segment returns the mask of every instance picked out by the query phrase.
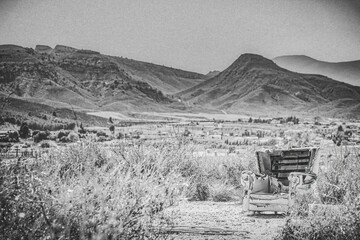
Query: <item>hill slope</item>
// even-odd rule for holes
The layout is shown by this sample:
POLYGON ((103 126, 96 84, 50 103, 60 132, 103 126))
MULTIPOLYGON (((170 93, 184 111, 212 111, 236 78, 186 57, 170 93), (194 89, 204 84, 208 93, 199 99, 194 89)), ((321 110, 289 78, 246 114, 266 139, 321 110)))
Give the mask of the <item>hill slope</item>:
POLYGON ((320 112, 327 115, 345 117, 343 116, 352 117, 359 115, 360 97, 360 87, 355 87, 348 84, 342 83, 320 75, 301 74, 289 71, 278 66, 274 62, 259 55, 249 54, 243 54, 232 65, 216 76, 196 86, 177 94, 191 106, 201 105, 209 108, 213 108, 225 111, 231 113, 255 113, 265 115, 274 115, 287 112, 292 113, 315 113, 320 112))
POLYGON ((122 111, 160 111, 175 107, 180 107, 182 105, 167 95, 180 91, 195 85, 204 80, 205 76, 200 74, 128 59, 103 55, 98 52, 89 50, 80 50, 70 47, 58 45, 53 49, 47 46, 39 45, 34 49, 13 45, 0 45, 0 92, 14 92, 16 96, 31 102, 46 104, 54 107, 69 108, 69 103, 78 109, 122 111))
POLYGON ((299 55, 294 55, 290 56, 282 56, 274 58, 273 61, 280 66, 289 70, 302 73, 319 74, 327 76, 330 78, 350 84, 356 86, 360 86, 360 61, 340 62, 327 62, 321 61, 311 58, 307 56, 299 55))

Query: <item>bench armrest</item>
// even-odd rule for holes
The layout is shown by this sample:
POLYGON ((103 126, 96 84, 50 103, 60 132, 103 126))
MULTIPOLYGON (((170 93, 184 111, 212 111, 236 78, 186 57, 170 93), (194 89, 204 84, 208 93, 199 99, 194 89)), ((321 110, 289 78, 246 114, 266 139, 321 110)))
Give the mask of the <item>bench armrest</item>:
POLYGON ((291 172, 288 177, 289 181, 290 193, 295 193, 297 189, 309 187, 312 183, 314 183, 317 178, 316 174, 312 173, 293 172, 291 172))
POLYGON ((242 171, 241 176, 241 184, 244 188, 244 193, 246 194, 250 194, 251 190, 253 189, 253 185, 254 179, 253 180, 254 173, 250 171, 242 171))
POLYGON ((244 193, 245 195, 249 195, 254 189, 254 183, 256 179, 257 178, 262 178, 267 176, 263 174, 261 174, 255 173, 251 171, 247 170, 243 171, 242 170, 241 177, 241 185, 244 186, 244 193))

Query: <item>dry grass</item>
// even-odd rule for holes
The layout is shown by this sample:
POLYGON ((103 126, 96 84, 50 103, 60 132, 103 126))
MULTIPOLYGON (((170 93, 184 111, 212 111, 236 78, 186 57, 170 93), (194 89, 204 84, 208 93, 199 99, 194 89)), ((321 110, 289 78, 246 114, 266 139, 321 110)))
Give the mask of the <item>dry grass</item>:
POLYGON ((226 157, 219 159, 194 158, 192 154, 192 146, 182 139, 176 141, 151 143, 137 141, 123 142, 111 147, 105 147, 88 140, 75 144, 71 144, 64 148, 50 149, 48 153, 35 160, 20 159, 0 162, 0 200, 1 206, 0 225, 0 239, 149 239, 162 239, 168 237, 161 233, 161 229, 172 224, 172 217, 162 211, 177 202, 178 198, 186 194, 198 200, 230 201, 238 192, 240 172, 250 164, 237 158, 226 157))
POLYGON ((182 187, 183 179, 178 169, 171 164, 180 158, 180 151, 173 150, 168 154, 164 154, 168 147, 164 146, 159 152, 154 149, 134 146, 118 146, 117 151, 106 151, 90 142, 74 145, 61 150, 55 150, 35 161, 27 161, 21 160, 1 163, 1 203, 2 207, 1 216, 1 239, 18 239, 22 238, 39 239, 98 239, 163 238, 165 235, 159 235, 159 230, 162 226, 171 224, 171 220, 162 214, 163 209, 173 204, 176 200, 182 187))
POLYGON ((323 159, 327 163, 325 168, 320 171, 316 187, 316 194, 312 193, 305 194, 299 197, 291 214, 280 236, 281 239, 314 239, 318 240, 327 239, 360 239, 360 174, 358 170, 360 169, 360 157, 358 149, 349 149, 344 147, 334 149, 329 159, 323 159), (318 203, 323 204, 322 207, 315 209, 309 215, 309 203, 318 203))

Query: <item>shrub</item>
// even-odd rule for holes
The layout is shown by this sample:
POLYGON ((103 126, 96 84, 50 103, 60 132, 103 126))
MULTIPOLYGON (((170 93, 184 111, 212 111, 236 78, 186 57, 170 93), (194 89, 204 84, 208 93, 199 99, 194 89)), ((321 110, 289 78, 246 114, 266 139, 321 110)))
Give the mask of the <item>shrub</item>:
POLYGON ((102 137, 100 136, 107 137, 107 134, 105 132, 101 131, 100 131, 96 133, 97 137, 102 137))
POLYGON ((104 142, 110 140, 108 138, 104 136, 101 136, 97 138, 97 141, 100 142, 104 142))
POLYGON ((123 133, 119 132, 116 136, 117 139, 123 139, 125 137, 123 133))
POLYGON ((210 188, 210 194, 214 202, 225 202, 233 200, 233 196, 235 195, 235 190, 234 186, 232 186, 223 182, 219 182, 219 183, 212 184, 210 188))
POLYGON ((41 131, 37 130, 34 130, 32 133, 32 137, 33 137, 39 133, 41 131))
POLYGON ((79 141, 79 135, 74 132, 71 132, 68 136, 69 141, 71 142, 75 142, 79 141))
POLYGON ((63 137, 59 138, 59 141, 63 143, 65 143, 69 142, 69 138, 66 136, 61 136, 63 137))
POLYGON ((317 195, 299 196, 288 220, 280 235, 280 239, 313 239, 317 240, 328 239, 360 239, 360 173, 356 170, 360 168, 359 151, 353 149, 351 153, 346 147, 335 148, 333 155, 328 159, 324 159, 327 164, 325 168, 319 172, 316 188, 317 195), (323 206, 315 210, 310 215, 308 209, 308 203, 320 202, 323 206))
POLYGON ((19 133, 19 134, 21 138, 28 138, 30 135, 30 130, 26 122, 24 124, 23 122, 20 128, 19 133))
POLYGON ((45 140, 47 140, 50 134, 50 132, 46 131, 40 131, 32 138, 34 138, 34 142, 38 143, 39 142, 45 140))
POLYGON ((113 125, 112 124, 109 128, 110 131, 113 135, 115 132, 115 126, 113 125))
POLYGON ((8 136, 9 142, 19 142, 19 133, 16 131, 9 131, 8 136))
POLYGON ((50 149, 49 154, 35 160, 0 162, 0 202, 2 209, 0 239, 151 239, 166 238, 166 235, 158 234, 162 227, 171 224, 171 217, 165 214, 163 210, 174 203, 177 199, 184 181, 178 169, 181 164, 177 164, 184 158, 184 151, 170 146, 155 147, 151 145, 138 146, 119 145, 110 155, 93 143, 87 142, 83 144, 72 145, 61 149, 50 149))
POLYGON ((40 146, 42 147, 40 148, 50 148, 50 144, 47 142, 42 142, 40 146))
POLYGON ((57 136, 57 138, 61 139, 63 137, 67 137, 69 135, 70 131, 60 131, 57 136))
POLYGON ((187 190, 187 196, 189 201, 205 201, 209 199, 210 197, 210 188, 208 183, 206 183, 206 181, 198 179, 195 181, 191 182, 188 189, 187 190))

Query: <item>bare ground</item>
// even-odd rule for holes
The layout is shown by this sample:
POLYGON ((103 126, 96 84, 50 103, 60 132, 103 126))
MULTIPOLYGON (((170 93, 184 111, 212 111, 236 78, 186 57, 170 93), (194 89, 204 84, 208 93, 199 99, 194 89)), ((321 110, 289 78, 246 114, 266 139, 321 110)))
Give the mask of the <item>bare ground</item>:
POLYGON ((285 223, 285 219, 283 215, 276 215, 272 213, 267 213, 248 216, 242 210, 242 205, 238 202, 211 202, 207 201, 203 202, 191 202, 184 200, 178 205, 169 209, 169 212, 173 212, 177 217, 175 221, 175 225, 170 236, 170 239, 182 240, 187 239, 205 240, 206 239, 224 239, 228 240, 237 239, 259 239, 263 240, 272 239, 277 235, 278 231, 285 223))

